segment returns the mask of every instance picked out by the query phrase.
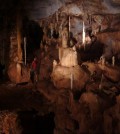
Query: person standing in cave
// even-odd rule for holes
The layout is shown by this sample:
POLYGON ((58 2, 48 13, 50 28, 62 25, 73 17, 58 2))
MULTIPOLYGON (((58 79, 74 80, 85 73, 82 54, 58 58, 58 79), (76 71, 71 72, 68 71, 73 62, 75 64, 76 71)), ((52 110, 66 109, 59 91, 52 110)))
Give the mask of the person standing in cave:
POLYGON ((38 78, 37 73, 37 58, 35 57, 33 61, 32 61, 30 74, 30 78, 33 84, 36 84, 37 80, 37 76, 38 78))

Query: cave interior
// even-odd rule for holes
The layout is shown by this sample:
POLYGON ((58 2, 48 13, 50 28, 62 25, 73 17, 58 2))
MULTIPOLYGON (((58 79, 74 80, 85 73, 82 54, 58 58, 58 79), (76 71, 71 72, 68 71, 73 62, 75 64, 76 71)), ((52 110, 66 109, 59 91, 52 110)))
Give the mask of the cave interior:
POLYGON ((120 0, 55 0, 17 0, 5 0, 0 2, 0 134, 119 134, 120 132, 120 86, 120 0))

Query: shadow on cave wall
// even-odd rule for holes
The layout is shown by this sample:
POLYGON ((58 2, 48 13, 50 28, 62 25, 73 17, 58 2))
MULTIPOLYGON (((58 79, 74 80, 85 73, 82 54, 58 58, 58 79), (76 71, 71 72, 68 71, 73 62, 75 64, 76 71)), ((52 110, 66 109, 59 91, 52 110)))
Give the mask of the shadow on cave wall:
MULTIPOLYGON (((30 63, 34 56, 36 56, 35 52, 39 49, 40 49, 40 44, 43 37, 43 30, 39 25, 38 23, 32 20, 27 19, 29 18, 24 18, 26 19, 23 19, 23 29, 22 27, 23 31, 22 32, 24 37, 26 37, 26 46, 27 44, 26 50, 27 56, 26 54, 27 58, 27 62, 30 63)), ((22 44, 22 47, 23 51, 24 51, 24 47, 22 44)), ((24 56, 24 52, 23 53, 23 58, 24 56)))
POLYGON ((38 111, 34 111, 35 110, 31 111, 23 111, 19 112, 18 116, 19 115, 20 124, 22 128, 22 134, 53 134, 54 128, 55 127, 54 120, 54 113, 50 113, 43 116, 38 115, 37 112, 38 111))
POLYGON ((92 43, 92 44, 88 46, 87 45, 85 49, 83 48, 79 50, 78 51, 78 60, 79 58, 78 63, 80 60, 84 62, 87 61, 92 61, 93 62, 99 60, 103 53, 104 49, 104 44, 98 41, 96 41, 92 43))

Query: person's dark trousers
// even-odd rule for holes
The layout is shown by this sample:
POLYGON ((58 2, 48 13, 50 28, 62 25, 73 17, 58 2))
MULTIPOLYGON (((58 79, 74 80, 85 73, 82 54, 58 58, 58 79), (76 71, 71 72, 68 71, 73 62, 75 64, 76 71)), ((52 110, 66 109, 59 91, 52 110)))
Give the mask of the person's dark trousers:
POLYGON ((30 74, 30 78, 32 82, 33 84, 34 82, 34 74, 35 76, 34 70, 31 70, 30 74))

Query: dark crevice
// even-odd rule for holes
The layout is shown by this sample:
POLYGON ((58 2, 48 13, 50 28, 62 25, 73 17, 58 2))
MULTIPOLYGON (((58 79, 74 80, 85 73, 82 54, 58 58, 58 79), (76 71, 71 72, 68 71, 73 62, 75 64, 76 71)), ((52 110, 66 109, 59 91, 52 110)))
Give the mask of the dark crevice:
POLYGON ((22 128, 22 134, 53 134, 54 126, 55 128, 54 119, 54 113, 51 113, 53 112, 47 114, 43 116, 38 115, 38 112, 34 110, 35 111, 22 111, 18 113, 20 121, 20 124, 22 128))

